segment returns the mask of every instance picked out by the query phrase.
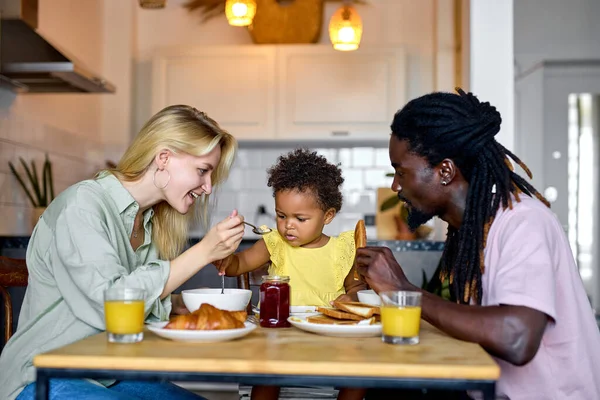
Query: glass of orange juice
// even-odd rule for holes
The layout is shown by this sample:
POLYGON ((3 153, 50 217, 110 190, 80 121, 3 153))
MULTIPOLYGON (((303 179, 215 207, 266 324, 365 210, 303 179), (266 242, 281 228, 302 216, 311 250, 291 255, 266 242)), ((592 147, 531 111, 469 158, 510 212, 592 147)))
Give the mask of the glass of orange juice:
POLYGON ((381 306, 382 342, 393 344, 419 344, 419 337, 421 310, 421 293, 414 291, 389 291, 380 293, 382 302, 381 306))
POLYGON ((144 319, 144 290, 135 288, 111 288, 104 291, 104 305, 106 329, 109 342, 118 343, 135 343, 139 342, 143 339, 144 319))

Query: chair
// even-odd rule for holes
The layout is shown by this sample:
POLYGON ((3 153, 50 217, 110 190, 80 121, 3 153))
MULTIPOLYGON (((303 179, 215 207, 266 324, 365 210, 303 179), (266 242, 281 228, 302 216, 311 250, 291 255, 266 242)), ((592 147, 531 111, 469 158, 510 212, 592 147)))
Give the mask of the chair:
POLYGON ((27 286, 28 280, 28 272, 26 262, 24 259, 16 259, 0 256, 0 293, 2 294, 4 306, 4 324, 5 330, 4 334, 5 344, 9 340, 12 335, 12 329, 13 313, 11 297, 7 289, 10 287, 23 287, 27 286))
MULTIPOLYGON (((261 285, 261 277, 268 274, 268 268, 270 265, 270 261, 261 267, 255 270, 241 275, 237 277, 237 284, 238 288, 243 289, 247 289, 252 290, 252 287, 257 287, 261 285)), ((247 306, 247 311, 248 315, 253 315, 252 306, 252 299, 247 306)))

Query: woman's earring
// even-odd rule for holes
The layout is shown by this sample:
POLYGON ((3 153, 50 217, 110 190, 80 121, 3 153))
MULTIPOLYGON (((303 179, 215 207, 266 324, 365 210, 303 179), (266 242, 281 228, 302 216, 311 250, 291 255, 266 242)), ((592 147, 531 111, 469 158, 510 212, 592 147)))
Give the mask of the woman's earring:
POLYGON ((159 189, 165 189, 168 185, 170 181, 171 177, 171 176, 168 170, 165 169, 164 171, 167 172, 168 176, 166 183, 161 187, 158 186, 156 182, 156 176, 159 171, 160 171, 157 167, 153 176, 153 184, 159 189))
POLYGON ((444 186, 445 186, 449 183, 448 182, 444 180, 440 182, 442 183, 441 184, 444 186))

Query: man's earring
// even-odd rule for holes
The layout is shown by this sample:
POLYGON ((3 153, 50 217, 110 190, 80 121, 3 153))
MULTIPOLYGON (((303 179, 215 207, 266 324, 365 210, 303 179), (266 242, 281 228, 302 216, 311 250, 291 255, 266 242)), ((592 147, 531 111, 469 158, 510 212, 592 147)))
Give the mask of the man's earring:
POLYGON ((440 182, 442 183, 441 184, 444 186, 445 186, 449 183, 448 182, 444 180, 440 182))

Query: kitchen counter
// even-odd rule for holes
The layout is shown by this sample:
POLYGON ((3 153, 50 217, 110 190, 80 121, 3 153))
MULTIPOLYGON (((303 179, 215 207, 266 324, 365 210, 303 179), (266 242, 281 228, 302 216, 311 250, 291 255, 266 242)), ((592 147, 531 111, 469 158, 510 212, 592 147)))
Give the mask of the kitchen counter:
MULTIPOLYGON (((389 247, 393 252, 410 251, 443 251, 444 246, 444 242, 438 241, 419 240, 411 241, 387 240, 370 240, 367 242, 369 246, 378 246, 389 247)), ((11 255, 7 253, 20 253, 26 250, 29 240, 29 236, 0 236, 0 255, 17 258, 22 258, 16 255, 11 255)), ((258 239, 243 239, 240 246, 242 248, 247 248, 258 240, 258 239)), ((201 238, 197 237, 191 237, 189 241, 191 245, 198 243, 201 238)))
MULTIPOLYGON (((398 262, 402 266, 408 280, 419 287, 422 283, 424 272, 429 280, 437 266, 444 247, 444 242, 420 240, 414 241, 375 240, 366 242, 370 246, 381 246, 390 248, 398 262)), ((23 236, 0 236, 0 255, 15 258, 25 258, 29 237, 23 236)), ((220 278, 217 274, 215 268, 209 266, 201 270, 177 290, 181 290, 202 287, 220 287, 220 278)), ((239 248, 240 252, 254 244, 257 239, 243 239, 239 248)), ((237 288, 237 277, 226 277, 226 287, 237 288)), ((189 240, 190 245, 196 244, 201 238, 196 237, 189 240)))

